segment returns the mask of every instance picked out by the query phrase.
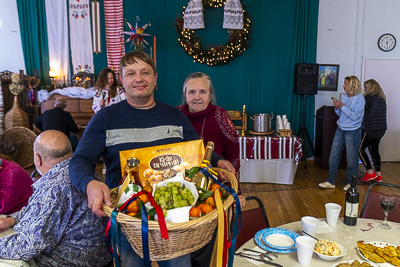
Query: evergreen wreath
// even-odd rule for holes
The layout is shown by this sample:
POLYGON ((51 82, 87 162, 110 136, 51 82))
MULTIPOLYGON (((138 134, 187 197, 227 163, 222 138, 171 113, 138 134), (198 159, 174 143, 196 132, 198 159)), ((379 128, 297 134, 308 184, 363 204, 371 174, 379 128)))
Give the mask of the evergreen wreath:
MULTIPOLYGON (((248 13, 243 10, 243 18, 244 24, 243 29, 228 29, 229 39, 225 45, 220 44, 215 47, 210 46, 210 49, 203 48, 200 38, 196 35, 194 30, 183 28, 184 23, 184 14, 186 7, 184 7, 181 18, 177 17, 176 29, 179 36, 178 41, 183 48, 186 54, 193 57, 194 61, 202 64, 206 64, 210 66, 222 65, 234 60, 238 56, 248 47, 248 41, 250 33, 250 28, 251 22, 249 18, 248 13)), ((204 11, 208 8, 221 8, 225 4, 224 0, 202 0, 204 11)))

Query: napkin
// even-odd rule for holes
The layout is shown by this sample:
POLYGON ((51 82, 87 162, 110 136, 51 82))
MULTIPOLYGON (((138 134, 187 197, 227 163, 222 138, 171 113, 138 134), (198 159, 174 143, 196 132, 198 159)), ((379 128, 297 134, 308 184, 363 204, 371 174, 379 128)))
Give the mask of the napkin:
MULTIPOLYGON (((29 263, 21 260, 10 260, 0 259, 0 267, 8 267, 12 266, 21 267, 28 267, 30 266, 29 263)), ((32 266, 36 266, 38 265, 34 265, 32 266)))
MULTIPOLYGON (((250 259, 242 257, 240 258, 245 259, 251 263, 257 266, 263 265, 264 263, 260 261, 257 261, 250 259)), ((248 251, 242 251, 246 254, 251 255, 249 256, 259 257, 260 254, 254 253, 256 252, 248 251)), ((257 246, 253 248, 250 248, 255 251, 259 251, 261 253, 265 253, 266 251, 257 246)))
POLYGON ((317 231, 316 233, 318 234, 329 233, 336 232, 324 221, 320 221, 318 225, 317 231))

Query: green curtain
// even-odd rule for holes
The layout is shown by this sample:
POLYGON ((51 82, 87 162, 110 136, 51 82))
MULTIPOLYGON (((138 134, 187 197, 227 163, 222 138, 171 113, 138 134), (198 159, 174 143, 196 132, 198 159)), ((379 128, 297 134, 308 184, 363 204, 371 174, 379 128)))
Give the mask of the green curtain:
MULTIPOLYGON (((295 22, 295 33, 294 40, 296 40, 295 55, 295 63, 316 63, 316 50, 317 30, 316 26, 318 23, 318 5, 313 5, 314 0, 296 0, 296 8, 297 12, 295 22)), ((314 134, 314 125, 315 95, 303 95, 293 94, 292 101, 293 108, 292 112, 295 111, 297 115, 305 113, 306 116, 305 121, 305 129, 302 128, 303 116, 301 116, 298 135, 304 139, 303 145, 304 143, 303 151, 306 155, 308 157, 312 156, 312 149, 313 145, 312 142, 314 134), (308 136, 312 141, 308 140, 308 136)))
MULTIPOLYGON (((232 62, 226 65, 211 67, 206 65, 193 62, 193 58, 184 53, 178 43, 178 35, 175 30, 176 17, 181 16, 183 6, 187 6, 189 0, 161 0, 155 1, 138 0, 134 1, 124 1, 124 18, 133 25, 138 15, 140 19, 139 27, 150 21, 151 25, 145 32, 157 36, 157 50, 158 90, 156 94, 156 98, 172 105, 180 104, 183 82, 188 74, 198 71, 205 72, 211 76, 216 93, 218 105, 228 110, 241 110, 244 104, 249 115, 260 113, 269 113, 273 112, 275 116, 286 114, 291 124, 293 132, 297 135, 301 125, 302 103, 303 96, 294 94, 294 75, 296 63, 315 63, 316 57, 316 52, 319 0, 292 0, 280 1, 258 0, 243 0, 244 9, 248 12, 252 23, 249 46, 245 51, 232 62)), ((196 30, 196 34, 200 37, 204 45, 213 45, 224 44, 228 38, 227 30, 222 28, 223 20, 223 8, 214 9, 208 8, 204 15, 206 29, 196 30)), ((314 95, 307 97, 306 125, 312 141, 314 134, 314 95)), ((94 55, 96 73, 108 64, 104 60, 98 60, 102 55, 94 55)), ((249 118, 249 128, 253 127, 252 122, 249 118)), ((275 130, 275 118, 271 122, 275 130)), ((129 43, 126 47, 129 52, 129 43)))
POLYGON ((49 85, 51 84, 49 76, 49 57, 47 35, 47 29, 45 7, 45 0, 17 0, 17 4, 20 24, 22 45, 23 49, 25 64, 27 75, 33 76, 35 68, 37 70, 37 74, 41 81, 41 85, 49 85))

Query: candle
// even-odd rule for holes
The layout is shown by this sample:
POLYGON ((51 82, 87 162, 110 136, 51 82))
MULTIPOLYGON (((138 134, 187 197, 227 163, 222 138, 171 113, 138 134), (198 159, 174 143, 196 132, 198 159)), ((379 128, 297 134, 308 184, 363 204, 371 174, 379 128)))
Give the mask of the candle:
POLYGON ((245 105, 243 105, 243 113, 245 113, 245 105))
POLYGON ((156 36, 154 36, 153 39, 153 45, 154 49, 152 50, 154 50, 153 55, 153 60, 156 66, 156 36))

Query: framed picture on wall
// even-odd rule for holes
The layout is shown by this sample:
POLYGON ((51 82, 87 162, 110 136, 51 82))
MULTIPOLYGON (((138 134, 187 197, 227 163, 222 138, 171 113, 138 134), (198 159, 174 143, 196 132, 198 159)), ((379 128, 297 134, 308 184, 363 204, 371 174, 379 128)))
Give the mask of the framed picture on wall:
POLYGON ((337 91, 338 84, 339 66, 340 65, 326 64, 319 64, 318 79, 318 90, 321 91, 337 91))

